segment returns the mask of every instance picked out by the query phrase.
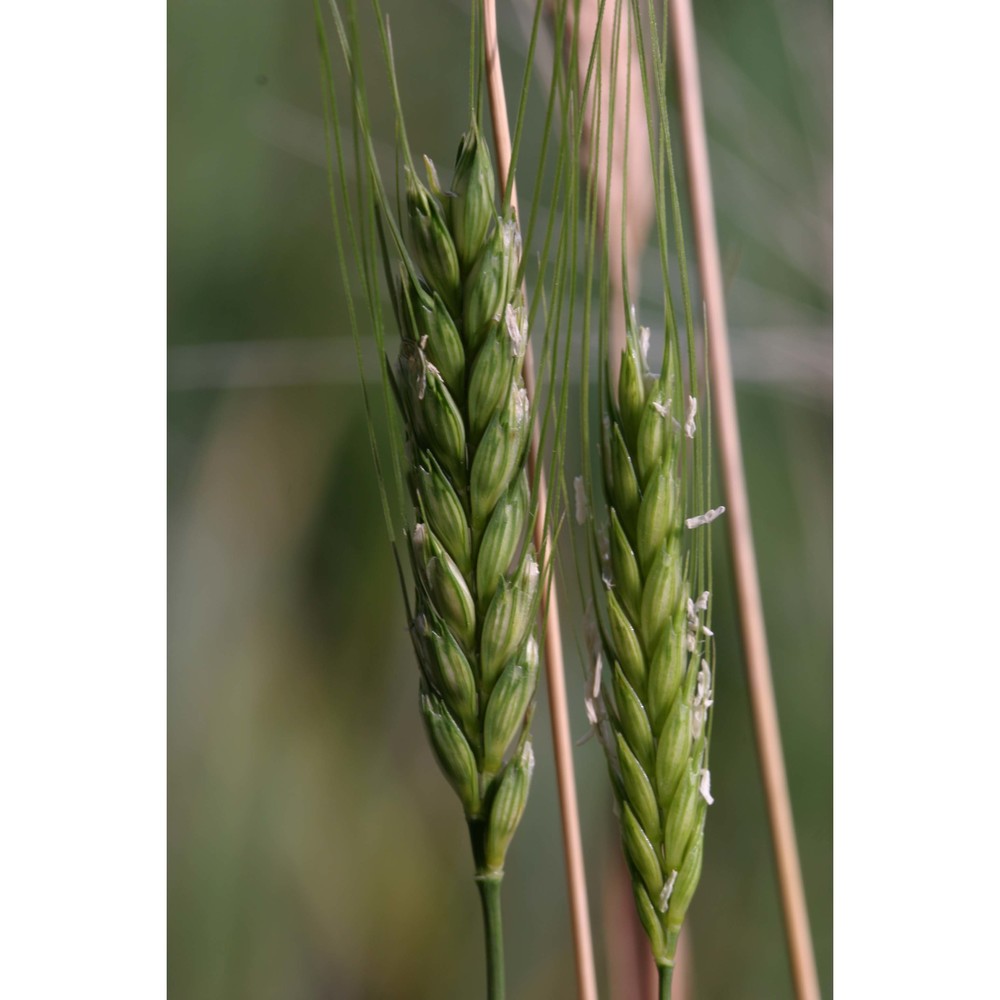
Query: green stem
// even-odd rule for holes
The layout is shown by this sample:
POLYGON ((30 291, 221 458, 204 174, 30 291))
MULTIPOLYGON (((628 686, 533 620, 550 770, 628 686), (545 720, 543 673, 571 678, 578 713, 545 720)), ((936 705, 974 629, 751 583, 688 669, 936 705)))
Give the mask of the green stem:
POLYGON ((504 1000, 505 990, 501 906, 500 894, 502 875, 497 874, 477 875, 476 880, 482 904, 485 934, 487 968, 488 1000, 504 1000))
POLYGON ((671 988, 673 969, 673 964, 669 965, 662 965, 658 966, 659 972, 659 994, 660 1000, 670 1000, 671 996, 671 988))

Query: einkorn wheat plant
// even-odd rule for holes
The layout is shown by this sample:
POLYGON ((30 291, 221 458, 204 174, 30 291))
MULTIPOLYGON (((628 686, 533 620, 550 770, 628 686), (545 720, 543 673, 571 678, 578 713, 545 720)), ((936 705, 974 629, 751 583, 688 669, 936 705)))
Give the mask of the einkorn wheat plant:
MULTIPOLYGON (((628 303, 627 262, 608 260, 609 234, 589 242, 587 270, 599 269, 602 298, 599 338, 603 360, 599 382, 603 500, 598 497, 588 461, 578 486, 578 519, 590 526, 591 598, 595 619, 589 638, 593 665, 586 712, 606 753, 636 905, 659 971, 661 997, 669 997, 678 937, 701 874, 706 812, 712 801, 708 755, 714 683, 714 647, 710 625, 711 562, 709 525, 724 509, 705 510, 710 491, 709 394, 700 392, 680 208, 670 146, 665 95, 664 38, 658 36, 653 3, 642 18, 638 1, 606 5, 602 16, 615 19, 611 67, 598 67, 596 89, 609 88, 611 98, 578 105, 592 135, 614 135, 614 121, 599 121, 602 106, 613 116, 619 79, 631 86, 631 74, 617 72, 618 37, 624 33, 639 59, 655 196, 664 306, 664 349, 659 373, 649 370, 650 330, 639 327, 634 305, 626 308, 624 346, 616 385, 612 384, 608 330, 608 268, 619 268, 628 303), (686 332, 675 319, 667 252, 668 218, 681 281, 686 332), (600 525, 586 514, 596 510, 600 525)), ((626 169, 616 172, 598 140, 583 155, 593 186, 620 183, 623 206, 627 206, 626 169)), ((585 446, 589 436, 587 380, 584 376, 583 435, 585 446)))
MULTIPOLYGON (((493 172, 486 147, 474 122, 463 138, 449 195, 427 188, 407 167, 407 204, 414 255, 423 273, 403 265, 396 302, 403 335, 395 380, 406 424, 415 522, 409 537, 416 592, 412 632, 421 672, 421 709, 438 762, 460 797, 469 826, 478 880, 492 949, 499 949, 499 890, 506 851, 525 806, 533 763, 527 725, 537 680, 539 652, 534 632, 540 572, 530 537, 530 494, 525 462, 531 412, 521 373, 527 333, 526 305, 516 285, 520 259, 520 236, 516 222, 496 215, 493 172)), ((503 974, 499 951, 489 956, 491 980, 503 974)), ((499 995, 500 983, 491 987, 491 996, 499 995)))
POLYGON ((383 353, 382 380, 390 425, 401 428, 401 447, 392 450, 391 473, 383 476, 367 392, 369 423, 387 526, 395 547, 419 674, 419 706, 436 760, 459 798, 468 826, 486 930, 488 997, 502 1000, 504 992, 500 891, 507 851, 526 805, 533 765, 530 729, 540 662, 536 628, 543 578, 533 540, 539 506, 526 464, 533 414, 523 375, 530 319, 522 283, 522 236, 511 205, 512 174, 502 200, 479 118, 482 47, 473 16, 469 125, 459 144, 454 172, 445 186, 428 158, 422 180, 407 140, 387 21, 372 0, 395 106, 405 194, 393 201, 386 193, 372 145, 362 69, 358 63, 356 4, 346 0, 346 18, 334 0, 330 8, 348 71, 358 190, 349 191, 336 88, 318 2, 317 25, 324 57, 334 227, 350 322, 357 342, 364 327, 383 353), (390 363, 382 305, 389 298, 398 336, 390 363), (351 292, 360 285, 366 294, 367 316, 355 313, 351 292), (385 482, 395 475, 396 496, 385 482), (393 525, 402 523, 400 545, 393 525))

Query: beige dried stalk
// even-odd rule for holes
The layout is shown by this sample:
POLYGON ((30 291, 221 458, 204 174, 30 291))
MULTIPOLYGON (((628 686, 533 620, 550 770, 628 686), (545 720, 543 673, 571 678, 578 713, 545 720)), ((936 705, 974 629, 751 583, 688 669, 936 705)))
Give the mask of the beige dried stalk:
POLYGON ((751 524, 736 408, 735 390, 729 348, 726 312, 701 95, 693 13, 690 0, 671 0, 673 45, 676 54, 684 143, 690 181, 694 235, 708 322, 709 355, 714 391, 714 411, 724 492, 729 512, 729 531, 739 619, 745 653, 752 716, 777 868, 790 962, 797 1000, 819 1000, 820 992, 780 736, 751 524))

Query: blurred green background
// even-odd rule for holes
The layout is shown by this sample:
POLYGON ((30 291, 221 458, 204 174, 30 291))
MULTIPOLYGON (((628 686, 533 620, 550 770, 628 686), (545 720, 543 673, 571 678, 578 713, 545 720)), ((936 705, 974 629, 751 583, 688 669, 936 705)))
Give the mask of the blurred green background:
MULTIPOLYGON (((416 709, 416 670, 380 511, 356 363, 336 267, 324 161, 321 84, 311 4, 303 0, 173 0, 169 5, 169 346, 169 993, 179 1000, 470 998, 484 992, 480 918, 459 806, 431 759, 416 709)), ((823 991, 832 994, 832 16, 829 2, 700 0, 695 5, 747 469, 783 735, 823 991)), ((716 576, 719 671, 705 871, 690 917, 696 997, 765 1000, 792 996, 721 531, 716 576)), ((572 960, 545 694, 535 722, 537 770, 528 812, 509 859, 504 901, 509 993, 516 1000, 573 997, 572 960)), ((465 120, 468 11, 464 0, 395 1, 391 11, 411 139, 443 165, 449 163, 465 120)), ((575 751, 594 924, 603 976, 601 896, 615 837, 601 749, 592 740, 575 751)), ((519 81, 526 47, 524 4, 500 4, 507 81, 519 81)), ((568 677, 575 737, 584 736, 583 671, 569 639, 568 677)), ((374 121, 383 145, 392 145, 391 117, 381 82, 372 88, 374 121)), ((648 254, 645 289, 654 287, 656 256, 648 254)), ((532 162, 531 119, 522 163, 532 162)), ((564 634, 581 632, 570 614, 564 634)))

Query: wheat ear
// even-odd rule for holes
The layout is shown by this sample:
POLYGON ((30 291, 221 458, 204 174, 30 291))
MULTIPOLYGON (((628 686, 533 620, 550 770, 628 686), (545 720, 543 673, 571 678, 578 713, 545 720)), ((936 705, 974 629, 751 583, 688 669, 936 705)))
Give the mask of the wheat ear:
POLYGON ((703 543, 689 544, 687 539, 717 514, 685 517, 688 439, 695 434, 695 402, 683 393, 677 353, 668 336, 663 373, 651 374, 646 359, 649 331, 637 329, 634 311, 629 311, 616 402, 605 393, 602 451, 609 523, 606 546, 599 544, 605 626, 594 637, 594 670, 587 711, 606 751, 636 903, 661 976, 661 996, 668 996, 678 936, 701 873, 705 815, 711 796, 707 764, 708 720, 713 684, 711 633, 706 621, 709 593, 695 594, 696 583, 705 565, 703 543))
POLYGON ((504 996, 499 891, 507 849, 525 807, 534 762, 528 732, 538 677, 539 649, 535 633, 540 573, 531 536, 532 504, 525 464, 531 411, 522 376, 528 321, 524 296, 517 282, 522 242, 515 218, 496 215, 494 174, 486 145, 474 121, 460 144, 452 189, 445 195, 429 160, 426 186, 408 165, 406 199, 412 248, 420 273, 403 264, 396 298, 402 336, 395 380, 406 428, 415 524, 408 534, 416 588, 411 632, 421 671, 421 710, 437 761, 461 799, 469 829, 487 928, 489 997, 494 1000, 504 996))

